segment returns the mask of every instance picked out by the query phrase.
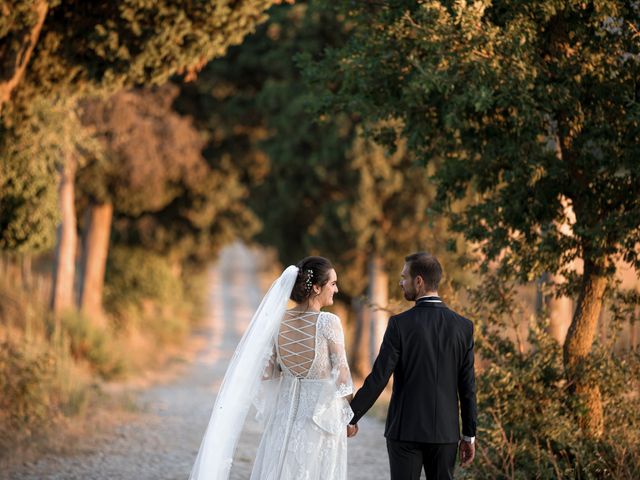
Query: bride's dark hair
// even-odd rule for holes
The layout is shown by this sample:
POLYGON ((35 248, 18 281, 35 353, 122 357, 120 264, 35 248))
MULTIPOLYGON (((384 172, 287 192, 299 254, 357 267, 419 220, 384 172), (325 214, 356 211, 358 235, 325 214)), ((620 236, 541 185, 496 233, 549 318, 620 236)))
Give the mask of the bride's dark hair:
POLYGON ((317 256, 310 256, 299 261, 296 265, 299 269, 297 278, 291 293, 290 298, 297 303, 302 303, 307 302, 313 291, 312 285, 324 286, 329 281, 329 273, 333 266, 329 260, 323 257, 317 256))

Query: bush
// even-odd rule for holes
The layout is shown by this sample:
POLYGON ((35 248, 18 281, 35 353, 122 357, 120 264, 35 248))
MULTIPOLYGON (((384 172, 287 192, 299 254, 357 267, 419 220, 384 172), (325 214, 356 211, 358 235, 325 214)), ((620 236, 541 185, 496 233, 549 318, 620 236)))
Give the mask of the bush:
POLYGON ((74 358, 81 360, 86 360, 93 370, 105 379, 111 379, 122 376, 126 370, 126 361, 122 351, 118 348, 116 339, 113 332, 96 326, 80 312, 72 311, 65 313, 60 320, 64 334, 68 336, 70 351, 74 358))
POLYGON ((145 334, 151 334, 154 340, 163 344, 182 340, 188 333, 194 301, 185 294, 182 278, 172 271, 171 263, 164 257, 138 248, 119 247, 112 248, 107 267, 105 290, 105 308, 114 318, 118 327, 122 329, 137 328, 145 334))
POLYGON ((0 422, 6 429, 16 432, 20 431, 23 435, 28 436, 35 425, 39 426, 46 422, 51 415, 53 404, 52 384, 54 383, 56 366, 54 357, 49 353, 36 350, 27 345, 20 346, 9 340, 0 343, 0 405, 0 422))
POLYGON ((117 312, 123 304, 133 304, 140 307, 145 300, 152 300, 161 303, 171 304, 183 299, 182 285, 179 277, 172 272, 171 266, 167 259, 157 254, 149 252, 139 248, 131 248, 120 246, 113 246, 110 252, 107 266, 105 282, 105 304, 109 310, 117 312))
POLYGON ((91 410, 88 405, 105 400, 99 378, 112 379, 157 365, 157 360, 168 351, 161 345, 186 337, 194 310, 202 304, 200 276, 189 276, 189 287, 182 287, 182 279, 174 273, 164 258, 141 251, 116 247, 109 263, 109 282, 106 286, 107 310, 117 315, 109 317, 108 327, 97 326, 80 312, 68 311, 57 318, 50 314, 40 290, 35 291, 0 275, 0 460, 14 458, 16 453, 24 448, 37 450, 49 441, 64 438, 65 425, 81 422, 91 410))
POLYGON ((85 371, 79 370, 68 352, 68 346, 61 342, 48 340, 38 337, 18 336, 14 338, 7 337, 0 342, 0 432, 0 459, 21 446, 31 446, 34 441, 44 439, 65 416, 74 416, 83 412, 89 400, 89 388, 85 371))
POLYGON ((621 320, 629 321, 628 311, 618 306, 625 300, 617 293, 609 335, 606 344, 595 344, 588 368, 592 380, 600 385, 605 413, 606 430, 601 439, 591 439, 582 435, 574 414, 581 410, 565 380, 561 347, 547 332, 547 322, 545 318, 531 319, 528 337, 529 346, 525 349, 505 335, 508 327, 520 321, 514 286, 495 280, 483 284, 483 289, 471 294, 474 310, 470 317, 476 319, 476 347, 485 369, 478 376, 478 406, 479 416, 477 459, 472 468, 462 474, 464 478, 493 479, 547 479, 568 478, 591 479, 640 479, 640 402, 637 383, 640 376, 640 356, 636 350, 615 354, 612 347, 621 320))

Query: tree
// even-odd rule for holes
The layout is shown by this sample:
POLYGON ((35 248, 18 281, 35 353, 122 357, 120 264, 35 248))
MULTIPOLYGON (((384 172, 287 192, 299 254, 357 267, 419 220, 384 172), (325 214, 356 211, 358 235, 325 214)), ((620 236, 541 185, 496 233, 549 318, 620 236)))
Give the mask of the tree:
POLYGON ((604 427, 599 385, 589 380, 589 357, 605 292, 614 269, 614 258, 621 257, 636 267, 640 266, 640 178, 636 164, 640 153, 640 77, 639 8, 636 3, 616 1, 595 2, 424 2, 400 2, 351 4, 346 14, 355 28, 346 47, 329 51, 321 63, 307 66, 308 77, 327 86, 324 102, 374 120, 400 120, 411 151, 424 163, 436 163, 440 205, 450 212, 454 228, 478 244, 487 262, 498 261, 501 269, 522 281, 530 281, 545 272, 563 275, 569 280, 557 290, 576 296, 576 308, 564 347, 565 375, 585 410, 575 409, 585 433, 598 438, 604 427), (584 267, 578 275, 569 268, 574 259, 582 260, 584 267), (473 200, 467 207, 456 204, 471 191, 473 200), (567 220, 565 205, 575 213, 575 223, 567 220))
MULTIPOLYGON (((194 84, 185 86, 178 103, 184 112, 195 112, 197 124, 211 133, 211 147, 205 150, 212 158, 230 156, 239 164, 246 165, 246 183, 253 185, 250 204, 264 224, 257 241, 277 247, 282 262, 290 263, 314 252, 330 257, 338 269, 342 301, 349 304, 369 288, 370 301, 357 303, 366 308, 373 303, 372 314, 359 314, 356 339, 352 352, 367 355, 357 373, 366 375, 370 359, 364 350, 376 352, 380 340, 379 333, 386 323, 389 283, 396 284, 386 273, 389 268, 400 268, 406 253, 427 248, 434 250, 447 242, 435 241, 442 222, 428 211, 431 192, 425 186, 431 173, 422 165, 417 165, 400 140, 389 150, 361 139, 358 133, 367 125, 357 116, 335 114, 322 119, 309 110, 318 92, 304 82, 297 62, 301 57, 318 58, 328 45, 344 45, 349 35, 349 29, 333 9, 315 2, 275 8, 268 22, 240 46, 232 48, 227 56, 208 65, 194 84), (368 340, 372 320, 378 335, 373 335, 373 349, 368 340)), ((396 125, 387 123, 386 127, 392 131, 396 125)), ((436 251, 447 259, 443 248, 436 251)))
POLYGON ((82 253, 78 301, 78 305, 89 317, 102 326, 106 325, 106 320, 103 314, 102 306, 103 290, 109 246, 111 225, 113 214, 113 204, 108 202, 102 203, 92 202, 86 213, 84 230, 82 234, 82 253))
POLYGON ((30 107, 29 121, 24 123, 20 129, 15 131, 12 141, 8 141, 6 135, 0 134, 0 149, 4 152, 0 159, 0 239, 0 250, 20 253, 37 252, 52 248, 55 241, 55 224, 58 218, 56 184, 50 180, 55 177, 65 150, 69 147, 68 138, 61 134, 60 130, 53 131, 50 125, 57 125, 68 112, 63 112, 65 105, 52 104, 42 101, 35 101, 30 107))
POLYGON ((2 47, 0 47, 0 60, 3 74, 0 78, 0 113, 2 110, 2 106, 10 100, 11 93, 22 80, 40 35, 46 17, 51 5, 47 0, 34 0, 36 1, 4 2, 1 6, 3 17, 1 25, 4 36, 2 47))
POLYGON ((74 182, 77 165, 77 159, 73 157, 73 152, 68 152, 69 158, 65 159, 59 173, 60 179, 58 196, 60 209, 61 221, 58 225, 55 258, 50 306, 51 310, 57 314, 72 308, 74 304, 74 293, 76 250, 78 241, 75 208, 75 197, 74 182))
POLYGON ((82 168, 77 177, 78 190, 85 198, 87 212, 83 237, 84 242, 79 306, 93 317, 101 317, 102 290, 113 214, 116 220, 114 235, 117 242, 138 246, 169 256, 177 265, 187 258, 208 259, 224 241, 238 233, 246 238, 255 230, 255 222, 251 214, 242 207, 246 189, 235 182, 233 169, 226 170, 207 163, 202 155, 204 140, 189 118, 183 117, 171 109, 179 88, 171 83, 159 88, 123 91, 107 99, 96 99, 85 102, 82 119, 86 125, 90 125, 104 146, 105 158, 95 160, 82 168))
MULTIPOLYGON (((24 132, 24 125, 29 123, 30 105, 33 101, 68 101, 72 112, 77 99, 97 93, 108 94, 128 86, 164 83, 170 77, 179 73, 191 78, 210 59, 223 55, 229 46, 239 43, 258 24, 266 19, 265 10, 275 2, 268 0, 255 0, 175 3, 170 1, 65 2, 35 0, 27 2, 9 1, 0 5, 3 15, 0 21, 0 65, 4 66, 0 84, 0 105, 3 115, 0 157, 12 162, 11 152, 15 151, 20 140, 29 138, 24 132)), ((75 228, 69 207, 61 204, 61 211, 70 213, 61 217, 60 242, 56 263, 53 290, 56 296, 68 290, 73 283, 75 256, 75 228)), ((61 165, 58 179, 61 192, 67 192, 61 201, 73 199, 73 193, 66 191, 74 185, 69 179, 75 169, 74 165, 61 165)), ((77 153, 71 152, 61 159, 80 157, 77 153)), ((54 297, 52 304, 56 310, 59 303, 54 297)), ((53 189, 53 177, 46 190, 53 189)), ((18 207, 25 209, 23 202, 17 201, 18 207)), ((19 228, 24 229, 30 226, 28 222, 19 228)), ((71 298, 67 292, 62 298, 71 298)), ((23 236, 32 233, 24 230, 23 236)))
POLYGON ((279 0, 259 0, 188 2, 157 1, 151 3, 139 0, 129 1, 96 2, 31 0, 27 1, 5 0, 2 5, 0 64, 4 66, 0 86, 0 107, 9 101, 14 90, 29 88, 50 96, 58 93, 99 88, 113 91, 126 85, 157 84, 165 83, 172 75, 181 73, 191 77, 211 59, 224 55, 229 46, 241 43, 245 35, 266 19, 265 11, 279 0))
POLYGON ((72 101, 61 99, 52 102, 37 97, 27 108, 29 113, 24 123, 14 127, 12 140, 0 136, 0 147, 6 155, 1 157, 0 186, 0 246, 3 250, 25 255, 50 249, 54 245, 56 224, 59 218, 63 220, 57 232, 56 266, 53 273, 54 279, 50 302, 53 311, 59 312, 73 306, 74 269, 76 240, 73 176, 78 162, 78 150, 100 157, 100 148, 93 140, 90 132, 82 128, 72 101), (55 180, 57 176, 61 179, 57 193, 55 180))

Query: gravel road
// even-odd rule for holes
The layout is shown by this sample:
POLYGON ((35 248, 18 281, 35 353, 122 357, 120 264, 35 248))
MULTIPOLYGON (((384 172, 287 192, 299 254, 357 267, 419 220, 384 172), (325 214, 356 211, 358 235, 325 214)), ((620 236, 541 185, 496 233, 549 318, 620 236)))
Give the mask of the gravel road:
MULTIPOLYGON (((209 292, 206 328, 197 334, 205 337, 205 347, 197 355, 193 363, 176 378, 135 393, 140 412, 118 426, 105 438, 95 441, 87 438, 87 444, 66 455, 47 455, 0 473, 0 478, 27 480, 187 480, 211 411, 217 390, 233 351, 261 298, 263 291, 256 267, 260 263, 255 253, 236 243, 224 250, 218 263, 209 271, 209 292)), ((381 480, 389 478, 386 449, 383 436, 383 424, 375 419, 365 417, 361 422, 359 435, 349 441, 349 480, 381 480)), ((248 480, 260 433, 255 423, 249 422, 240 440, 231 474, 231 480, 248 480)))

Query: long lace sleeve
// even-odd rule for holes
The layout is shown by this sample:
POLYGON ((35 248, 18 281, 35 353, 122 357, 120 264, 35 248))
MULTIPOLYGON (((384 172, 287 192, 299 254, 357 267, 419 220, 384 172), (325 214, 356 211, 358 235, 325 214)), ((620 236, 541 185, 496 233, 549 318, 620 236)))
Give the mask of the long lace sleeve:
POLYGON ((328 346, 332 371, 332 377, 336 384, 336 396, 341 397, 350 397, 353 393, 354 389, 349 367, 346 356, 344 336, 340 319, 338 316, 329 313, 330 317, 325 332, 328 346))
POLYGON ((275 342, 271 354, 265 364, 262 375, 262 380, 253 399, 253 404, 256 410, 256 419, 264 426, 273 413, 276 406, 276 401, 282 375, 282 371, 277 362, 275 342))
POLYGON ((269 380, 277 378, 282 374, 280 367, 277 363, 276 347, 274 343, 271 355, 263 371, 262 380, 269 380))

